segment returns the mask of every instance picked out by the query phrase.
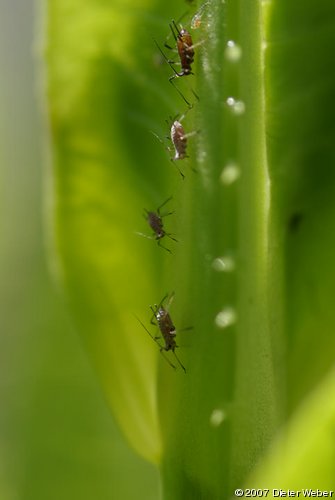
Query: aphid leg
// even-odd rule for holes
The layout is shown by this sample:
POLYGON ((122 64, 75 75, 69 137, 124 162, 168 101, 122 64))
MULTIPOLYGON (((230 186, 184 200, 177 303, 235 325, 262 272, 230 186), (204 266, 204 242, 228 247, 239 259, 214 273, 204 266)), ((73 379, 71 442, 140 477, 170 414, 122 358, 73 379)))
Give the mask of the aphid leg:
POLYGON ((169 60, 162 50, 160 46, 158 44, 156 40, 154 40, 155 43, 158 49, 162 55, 164 59, 169 65, 173 71, 175 73, 169 79, 170 82, 174 87, 180 95, 189 108, 192 108, 193 106, 185 97, 182 93, 174 83, 173 80, 178 77, 181 77, 185 74, 182 72, 179 73, 174 67, 173 64, 177 64, 173 61, 169 60))
POLYGON ((167 357, 164 352, 165 350, 165 349, 158 341, 158 339, 161 337, 154 337, 140 319, 135 315, 136 318, 142 326, 147 332, 154 342, 159 346, 160 350, 160 352, 164 358, 172 368, 176 369, 176 367, 167 357))
POLYGON ((174 211, 163 214, 160 213, 161 208, 167 204, 173 197, 174 196, 171 196, 166 200, 157 208, 157 212, 160 217, 162 218, 173 214, 174 212, 174 211))
POLYGON ((166 55, 161 48, 155 39, 154 38, 154 43, 155 43, 157 47, 164 59, 170 66, 173 71, 179 75, 179 74, 172 65, 174 64, 178 64, 176 62, 168 59, 166 55))
POLYGON ((164 44, 164 48, 165 47, 170 50, 177 53, 178 52, 176 48, 172 47, 165 42, 164 44))
POLYGON ((173 71, 177 73, 177 72, 173 66, 173 64, 178 64, 174 61, 169 59, 163 51, 155 39, 154 40, 154 44, 155 42, 156 46, 160 52, 164 59, 169 65, 173 71))
MULTIPOLYGON (((188 15, 189 13, 190 12, 186 11, 178 18, 177 23, 178 25, 182 20, 182 19, 188 15)), ((169 24, 170 30, 171 30, 169 34, 166 38, 166 40, 169 40, 172 34, 176 42, 175 34, 171 29, 171 23, 169 24)), ((165 46, 170 49, 175 50, 167 45, 167 43, 166 42, 165 46)))
POLYGON ((199 131, 201 130, 196 130, 198 131, 193 131, 185 134, 183 135, 183 139, 187 138, 185 139, 187 139, 196 135, 201 132, 199 131))
MULTIPOLYGON (((170 201, 172 200, 173 196, 171 196, 165 200, 157 209, 158 214, 161 215, 160 213, 160 209, 164 206, 170 201)), ((172 211, 171 213, 173 213, 172 211)))
POLYGON ((199 101, 201 99, 199 97, 193 89, 191 89, 192 92, 196 99, 199 101))
POLYGON ((165 233, 165 236, 167 236, 171 239, 176 242, 178 242, 178 240, 173 237, 172 234, 173 233, 165 233))
POLYGON ((157 242, 158 246, 160 246, 160 248, 164 249, 170 253, 171 255, 172 253, 172 251, 163 245, 162 244, 160 239, 158 239, 157 242))
POLYGON ((175 158, 171 158, 171 162, 172 162, 179 172, 183 180, 185 179, 185 176, 180 169, 176 163, 177 160, 173 159, 175 158))
POLYGON ((202 40, 198 42, 193 44, 194 45, 188 46, 187 46, 189 50, 192 49, 197 48, 199 46, 203 45, 205 42, 205 40, 202 40))
MULTIPOLYGON (((166 360, 171 367, 176 370, 176 366, 169 360, 165 353, 165 348, 161 346, 160 351, 160 352, 165 360, 166 360)), ((186 369, 183 366, 184 370, 186 369)), ((178 361, 178 358, 177 359, 178 361)), ((186 371, 185 372, 186 374, 186 371)))
MULTIPOLYGON (((169 153, 173 152, 172 148, 171 148, 165 144, 161 137, 158 136, 155 132, 151 131, 151 132, 159 141, 169 153)), ((170 140, 170 137, 169 136, 165 136, 167 137, 165 138, 170 140)))
POLYGON ((192 326, 188 326, 190 327, 185 327, 181 329, 178 329, 178 333, 181 332, 192 330, 195 328, 192 326))
POLYGON ((135 315, 136 318, 149 335, 160 348, 160 350, 164 349, 164 346, 161 345, 159 341, 158 340, 162 337, 154 337, 148 329, 140 319, 135 315))
POLYGON ((174 211, 170 211, 172 212, 165 213, 163 214, 159 213, 159 216, 162 218, 172 215, 176 212, 174 211))
POLYGON ((184 373, 186 373, 186 369, 183 364, 182 364, 175 351, 175 349, 173 349, 173 353, 177 361, 181 367, 184 371, 184 373))
MULTIPOLYGON (((169 82, 173 85, 176 90, 187 105, 189 108, 189 109, 193 108, 193 104, 190 103, 183 94, 177 86, 175 85, 174 80, 176 78, 183 76, 183 73, 178 73, 172 65, 171 67, 175 73, 176 74, 172 75, 169 79, 169 82)), ((190 74, 192 74, 191 72, 190 74)))

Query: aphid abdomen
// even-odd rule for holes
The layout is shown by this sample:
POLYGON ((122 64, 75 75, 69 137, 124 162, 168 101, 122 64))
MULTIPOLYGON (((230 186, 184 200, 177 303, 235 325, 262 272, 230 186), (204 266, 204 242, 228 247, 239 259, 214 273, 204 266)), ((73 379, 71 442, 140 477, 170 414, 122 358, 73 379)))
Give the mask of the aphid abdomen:
POLYGON ((185 131, 183 127, 180 122, 174 121, 171 127, 171 139, 175 149, 175 153, 174 160, 184 159, 186 156, 187 143, 187 139, 185 135, 185 131))
POLYGON ((147 218, 149 225, 153 231, 157 239, 164 237, 165 233, 163 226, 163 222, 161 218, 157 213, 153 212, 148 212, 147 214, 147 218))
POLYGON ((168 311, 169 306, 174 297, 174 293, 172 293, 169 298, 166 310, 163 305, 164 300, 169 296, 167 294, 161 301, 159 306, 150 306, 153 315, 151 319, 151 324, 158 326, 161 336, 165 343, 164 347, 157 339, 157 337, 154 337, 141 321, 141 323, 152 339, 156 342, 160 349, 161 354, 174 370, 175 366, 164 353, 164 351, 169 351, 171 350, 178 363, 186 374, 186 370, 176 353, 175 350, 178 346, 175 339, 176 335, 176 329, 173 323, 170 315, 168 311))
POLYGON ((186 76, 192 73, 192 69, 191 66, 194 60, 194 53, 192 37, 188 31, 183 28, 179 33, 177 39, 177 47, 181 65, 182 71, 183 76, 186 76))
POLYGON ((165 342, 165 350, 167 351, 172 350, 173 352, 176 346, 175 338, 176 334, 176 330, 171 318, 170 314, 162 307, 160 307, 156 314, 156 318, 159 329, 165 342))

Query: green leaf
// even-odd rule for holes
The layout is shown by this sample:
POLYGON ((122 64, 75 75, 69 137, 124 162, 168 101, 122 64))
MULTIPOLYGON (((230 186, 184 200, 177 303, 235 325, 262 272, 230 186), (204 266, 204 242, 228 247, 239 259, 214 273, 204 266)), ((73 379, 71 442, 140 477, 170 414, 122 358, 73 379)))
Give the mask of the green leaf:
POLYGON ((335 6, 332 1, 323 0, 316 4, 312 2, 273 2, 269 7, 266 28, 267 47, 266 54, 267 138, 274 225, 278 238, 271 243, 281 247, 285 278, 284 292, 285 300, 285 352, 281 354, 283 367, 282 374, 287 384, 288 409, 290 413, 328 371, 332 365, 334 344, 333 325, 335 320, 332 299, 335 291, 334 280, 333 249, 335 245, 333 225, 335 207, 334 148, 335 129, 329 104, 335 100, 335 68, 330 64, 335 38, 335 6))
MULTIPOLYGON (((335 420, 335 378, 333 369, 298 409, 288 424, 278 437, 271 448, 269 453, 259 465, 246 483, 248 487, 257 488, 272 488, 299 491, 310 489, 327 491, 334 490, 334 476, 333 472, 334 456, 333 440, 335 420)), ((275 498, 270 492, 269 498, 275 498)))
POLYGON ((145 4, 135 10, 132 2, 122 7, 104 2, 74 1, 49 2, 47 31, 48 101, 51 129, 53 173, 50 195, 52 200, 51 225, 56 258, 59 264, 59 276, 75 312, 81 334, 103 384, 107 398, 121 427, 135 448, 148 459, 157 463, 161 453, 161 443, 156 410, 156 368, 157 350, 134 316, 143 318, 149 303, 154 300, 156 264, 155 248, 134 233, 139 230, 145 231, 141 213, 146 204, 144 181, 153 174, 155 161, 162 153, 159 147, 148 157, 153 138, 149 130, 150 122, 140 111, 145 105, 139 95, 139 88, 146 89, 150 82, 142 67, 146 52, 135 53, 133 36, 144 17, 145 4))
MULTIPOLYGON (((53 142, 55 245, 64 285, 77 316, 83 338, 99 373, 108 398, 120 425, 135 449, 151 461, 160 462, 165 498, 226 498, 238 487, 269 448, 279 429, 332 364, 334 311, 331 304, 335 283, 332 263, 334 198, 334 126, 326 111, 334 96, 335 70, 331 64, 335 34, 335 9, 332 0, 267 2, 251 0, 212 0, 198 7, 198 26, 192 33, 195 44, 194 76, 173 81, 188 100, 199 99, 184 117, 185 131, 198 133, 189 138, 189 159, 177 164, 186 175, 183 181, 150 131, 164 137, 164 119, 185 112, 185 104, 167 80, 173 70, 159 66, 153 36, 163 45, 169 20, 182 14, 180 3, 138 5, 137 1, 111 6, 104 1, 49 2, 48 93, 53 142), (177 328, 178 356, 188 372, 172 370, 135 316, 152 332, 149 307, 173 290, 176 296, 169 312, 177 328), (143 208, 154 209, 170 196, 174 215, 164 221, 176 237, 172 255, 133 233, 147 231, 140 215, 143 208), (313 347, 313 367, 305 369, 306 355, 310 364, 313 347), (181 332, 192 325, 192 332, 181 332)), ((182 20, 189 27, 194 11, 182 20)))

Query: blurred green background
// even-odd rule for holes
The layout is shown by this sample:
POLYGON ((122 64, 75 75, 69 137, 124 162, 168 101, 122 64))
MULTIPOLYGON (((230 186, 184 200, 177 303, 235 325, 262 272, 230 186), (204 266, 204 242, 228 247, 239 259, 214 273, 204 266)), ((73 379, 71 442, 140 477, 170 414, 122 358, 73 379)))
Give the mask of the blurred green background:
POLYGON ((35 27, 34 4, 33 0, 0 0, 0 182, 1 196, 0 223, 1 231, 0 264, 1 275, 0 294, 0 498, 6 500, 97 499, 136 499, 155 500, 158 496, 158 481, 155 469, 132 453, 120 435, 106 406, 99 386, 83 350, 62 298, 55 289, 47 269, 42 212, 43 158, 41 139, 45 133, 39 108, 39 92, 36 81, 36 52, 33 40, 33 32, 35 27))

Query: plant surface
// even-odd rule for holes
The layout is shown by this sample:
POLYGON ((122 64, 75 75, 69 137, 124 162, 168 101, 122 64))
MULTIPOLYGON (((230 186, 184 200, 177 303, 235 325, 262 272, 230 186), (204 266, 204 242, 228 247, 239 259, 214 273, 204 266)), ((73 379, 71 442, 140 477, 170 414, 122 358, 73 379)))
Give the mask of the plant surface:
POLYGON ((194 75, 174 80, 182 94, 194 104, 184 118, 185 129, 198 133, 189 139, 189 158, 177 163, 185 176, 184 181, 151 131, 163 138, 167 133, 165 119, 186 112, 186 104, 168 81, 173 70, 165 63, 152 38, 164 47, 169 21, 183 15, 185 7, 173 0, 166 6, 149 0, 114 2, 99 0, 49 0, 47 24, 47 87, 53 170, 51 188, 51 235, 60 278, 76 316, 81 334, 102 382, 110 406, 129 442, 140 454, 161 467, 164 499, 223 499, 232 497, 234 489, 250 482, 270 489, 275 467, 283 467, 282 445, 300 447, 301 428, 319 428, 322 440, 312 432, 305 437, 306 454, 289 457, 297 473, 291 476, 286 468, 280 478, 285 488, 332 488, 334 479, 321 465, 329 460, 334 405, 326 403, 328 392, 331 398, 333 382, 321 382, 333 364, 335 343, 333 298, 335 289, 333 258, 335 201, 334 164, 334 124, 329 111, 334 100, 335 70, 332 64, 335 35, 335 7, 333 1, 298 1, 213 0, 193 7, 181 22, 190 29, 193 17, 195 52, 194 75), (173 291, 176 295, 169 311, 177 328, 178 354, 188 373, 170 368, 137 318, 155 335, 149 307, 173 291), (150 231, 142 217, 143 208, 153 210, 172 194, 168 211, 175 212, 163 221, 179 242, 166 241, 171 253, 135 233, 150 231), (323 400, 324 411, 311 410, 323 400), (292 419, 287 432, 278 433, 292 419), (178 331, 192 325, 190 332, 178 331))

